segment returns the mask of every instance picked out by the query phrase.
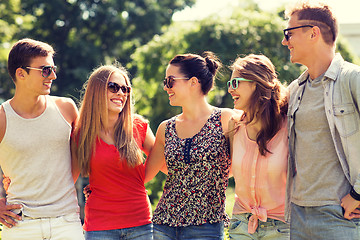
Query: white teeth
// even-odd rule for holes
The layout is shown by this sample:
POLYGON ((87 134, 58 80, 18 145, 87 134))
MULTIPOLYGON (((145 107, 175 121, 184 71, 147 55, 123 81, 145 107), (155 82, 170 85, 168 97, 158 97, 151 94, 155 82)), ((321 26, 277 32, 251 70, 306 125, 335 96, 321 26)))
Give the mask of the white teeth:
POLYGON ((169 95, 170 97, 174 95, 174 93, 170 93, 169 95))
POLYGON ((51 85, 51 83, 44 83, 45 86, 50 87, 51 85))
POLYGON ((235 100, 239 99, 239 96, 233 96, 231 97, 235 100))
POLYGON ((117 104, 121 104, 124 102, 121 100, 114 99, 111 101, 117 104))

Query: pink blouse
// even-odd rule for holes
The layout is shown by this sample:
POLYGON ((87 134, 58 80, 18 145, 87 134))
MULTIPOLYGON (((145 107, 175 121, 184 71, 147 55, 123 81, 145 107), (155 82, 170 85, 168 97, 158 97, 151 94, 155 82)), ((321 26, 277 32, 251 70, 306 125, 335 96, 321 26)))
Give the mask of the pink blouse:
POLYGON ((235 202, 232 214, 253 213, 249 219, 248 230, 249 233, 254 233, 258 226, 258 220, 266 222, 268 218, 284 221, 284 214, 287 166, 288 150, 287 123, 286 118, 280 130, 270 141, 267 146, 272 153, 268 153, 265 157, 260 154, 258 146, 256 142, 248 138, 246 127, 243 123, 234 135, 233 148, 232 171, 235 181, 235 202))

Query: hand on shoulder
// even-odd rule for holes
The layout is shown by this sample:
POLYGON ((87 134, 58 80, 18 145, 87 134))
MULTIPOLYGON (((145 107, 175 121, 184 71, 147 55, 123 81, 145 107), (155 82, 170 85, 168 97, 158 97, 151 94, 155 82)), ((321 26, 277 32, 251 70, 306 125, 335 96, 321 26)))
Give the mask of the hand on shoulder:
POLYGON ((230 120, 232 117, 237 115, 242 114, 243 111, 240 111, 235 109, 225 108, 221 108, 221 120, 224 132, 227 132, 228 130, 228 124, 230 120))

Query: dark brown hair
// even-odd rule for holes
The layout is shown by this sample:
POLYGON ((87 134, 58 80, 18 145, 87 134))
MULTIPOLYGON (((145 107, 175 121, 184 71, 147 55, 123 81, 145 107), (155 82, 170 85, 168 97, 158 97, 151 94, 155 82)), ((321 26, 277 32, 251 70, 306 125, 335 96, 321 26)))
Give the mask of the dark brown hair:
POLYGON ((220 61, 217 58, 212 52, 206 51, 208 52, 204 52, 204 57, 196 54, 188 54, 176 55, 169 63, 169 64, 177 66, 180 68, 180 72, 190 79, 192 77, 196 77, 199 81, 201 85, 201 89, 203 94, 205 95, 213 88, 214 84, 214 79, 218 69, 221 65, 220 61))
POLYGON ((54 49, 48 44, 40 41, 32 40, 34 39, 25 38, 15 43, 11 50, 9 54, 8 61, 8 72, 15 83, 16 79, 15 72, 16 74, 16 69, 20 68, 24 68, 28 72, 29 70, 25 68, 30 64, 32 59, 38 57, 45 57, 49 55, 53 56, 55 53, 54 49))
POLYGON ((277 78, 274 65, 272 63, 266 56, 251 54, 243 58, 240 57, 236 59, 233 65, 231 66, 233 70, 243 78, 253 80, 256 85, 255 90, 250 98, 250 102, 248 107, 248 111, 244 113, 247 117, 248 121, 246 123, 252 122, 255 118, 261 121, 262 127, 258 134, 256 139, 261 155, 265 155, 270 152, 267 147, 268 142, 273 138, 280 129, 287 113, 288 102, 286 96, 286 89, 277 78))

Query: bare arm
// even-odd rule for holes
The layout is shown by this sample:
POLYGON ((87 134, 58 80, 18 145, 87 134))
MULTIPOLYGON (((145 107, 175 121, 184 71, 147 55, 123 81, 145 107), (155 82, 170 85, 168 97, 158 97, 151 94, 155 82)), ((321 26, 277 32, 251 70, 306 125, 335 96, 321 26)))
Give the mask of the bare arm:
MULTIPOLYGON (((79 113, 77 108, 73 100, 69 98, 59 97, 53 97, 55 98, 55 102, 64 118, 72 127, 72 132, 73 132, 77 124, 79 113)), ((72 168, 72 174, 74 182, 75 183, 78 178, 80 174, 80 170, 78 166, 76 155, 75 146, 76 146, 74 140, 72 139, 70 144, 71 146, 71 150, 72 160, 71 164, 72 168)))
POLYGON ((144 152, 148 157, 154 145, 155 139, 155 137, 150 127, 148 125, 147 130, 144 143, 143 144, 143 148, 144 152))
POLYGON ((5 112, 2 106, 0 104, 0 144, 5 134, 6 126, 6 119, 5 112))
MULTIPOLYGON (((10 210, 16 209, 20 209, 23 207, 19 204, 9 205, 6 204, 6 196, 5 191, 3 185, 2 170, 0 173, 1 177, 0 186, 1 191, 0 202, 0 223, 10 228, 16 225, 16 223, 15 219, 17 220, 21 220, 21 217, 16 214, 10 210)), ((6 128, 6 119, 5 112, 2 106, 0 106, 0 144, 5 134, 6 128)))
POLYGON ((71 143, 70 141, 71 147, 71 159, 72 175, 74 182, 74 184, 77 180, 80 174, 80 170, 79 165, 77 160, 77 156, 76 147, 77 146, 76 141, 72 135, 71 139, 71 143))
POLYGON ((165 130, 166 122, 162 122, 159 126, 156 135, 154 146, 151 151, 146 161, 145 168, 145 183, 146 183, 155 177, 160 170, 166 173, 167 173, 167 169, 166 166, 164 153, 165 137, 165 130))

